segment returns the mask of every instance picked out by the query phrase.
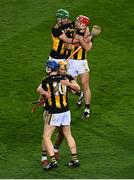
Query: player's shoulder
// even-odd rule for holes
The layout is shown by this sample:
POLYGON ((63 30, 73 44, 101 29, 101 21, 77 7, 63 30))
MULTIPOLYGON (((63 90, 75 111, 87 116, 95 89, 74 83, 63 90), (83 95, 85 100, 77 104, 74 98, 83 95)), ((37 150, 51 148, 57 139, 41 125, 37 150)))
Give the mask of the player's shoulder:
POLYGON ((60 27, 61 26, 57 23, 52 27, 55 29, 59 29, 60 27))
POLYGON ((50 76, 45 76, 42 81, 45 82, 47 82, 50 78, 50 76))
POLYGON ((52 81, 57 81, 57 82, 62 79, 62 76, 58 74, 54 74, 56 75, 51 75, 49 78, 49 79, 52 83, 52 81))
POLYGON ((75 26, 75 22, 74 21, 70 21, 69 20, 68 25, 70 28, 74 28, 75 26))
POLYGON ((70 21, 70 25, 74 26, 75 24, 75 22, 74 21, 70 21))
POLYGON ((72 29, 74 29, 75 25, 75 22, 71 21, 68 21, 68 23, 62 26, 64 27, 65 25, 66 29, 68 27, 72 29))
POLYGON ((75 24, 75 21, 68 20, 68 25, 70 23, 71 24, 75 24))

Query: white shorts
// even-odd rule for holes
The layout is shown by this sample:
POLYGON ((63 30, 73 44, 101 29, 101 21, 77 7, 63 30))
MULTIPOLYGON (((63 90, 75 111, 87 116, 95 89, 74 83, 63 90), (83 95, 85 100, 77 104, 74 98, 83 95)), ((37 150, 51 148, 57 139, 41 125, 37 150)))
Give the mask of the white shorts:
POLYGON ((77 76, 86 72, 89 72, 90 71, 88 65, 87 60, 86 59, 82 60, 77 60, 71 59, 68 61, 67 72, 67 73, 71 75, 73 77, 77 77, 77 76))
POLYGON ((71 115, 70 111, 65 111, 67 112, 53 114, 49 114, 46 112, 44 112, 44 119, 46 124, 56 126, 58 127, 66 125, 70 125, 71 121, 71 115))

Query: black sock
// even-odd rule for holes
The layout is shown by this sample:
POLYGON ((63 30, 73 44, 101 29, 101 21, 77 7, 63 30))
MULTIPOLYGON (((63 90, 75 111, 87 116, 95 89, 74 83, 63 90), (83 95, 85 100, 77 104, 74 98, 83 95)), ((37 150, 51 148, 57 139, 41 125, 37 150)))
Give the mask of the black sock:
POLYGON ((85 108, 90 109, 90 104, 85 104, 85 108))

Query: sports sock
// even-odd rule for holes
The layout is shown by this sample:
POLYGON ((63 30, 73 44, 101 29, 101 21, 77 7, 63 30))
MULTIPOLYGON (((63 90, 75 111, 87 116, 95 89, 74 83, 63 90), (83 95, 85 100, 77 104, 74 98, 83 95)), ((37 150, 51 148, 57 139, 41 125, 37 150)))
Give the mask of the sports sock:
POLYGON ((90 109, 90 104, 85 104, 85 108, 88 109, 90 109))
POLYGON ((56 160, 55 155, 51 156, 50 157, 51 162, 55 162, 56 160))
POLYGON ((54 152, 58 152, 59 148, 60 145, 57 145, 55 142, 54 148, 54 152))
POLYGON ((42 161, 47 160, 47 151, 43 151, 42 149, 42 161))
POLYGON ((72 160, 74 161, 78 160, 77 157, 77 153, 73 154, 72 155, 72 160))

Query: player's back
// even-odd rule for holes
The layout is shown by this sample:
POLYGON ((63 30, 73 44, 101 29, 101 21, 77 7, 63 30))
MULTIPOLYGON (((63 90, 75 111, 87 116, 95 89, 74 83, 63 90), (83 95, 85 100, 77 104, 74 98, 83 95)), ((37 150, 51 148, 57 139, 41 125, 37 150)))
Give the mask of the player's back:
POLYGON ((67 93, 68 89, 67 86, 64 85, 59 82, 64 79, 65 79, 66 76, 56 75, 52 75, 46 78, 42 81, 42 86, 44 90, 50 92, 51 94, 51 96, 48 100, 47 98, 46 105, 46 110, 50 113, 58 113, 65 112, 69 110, 68 101, 67 93))

